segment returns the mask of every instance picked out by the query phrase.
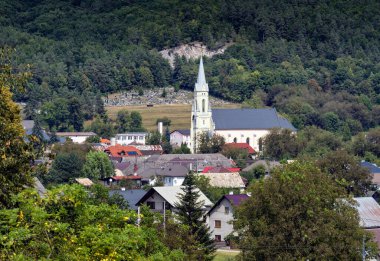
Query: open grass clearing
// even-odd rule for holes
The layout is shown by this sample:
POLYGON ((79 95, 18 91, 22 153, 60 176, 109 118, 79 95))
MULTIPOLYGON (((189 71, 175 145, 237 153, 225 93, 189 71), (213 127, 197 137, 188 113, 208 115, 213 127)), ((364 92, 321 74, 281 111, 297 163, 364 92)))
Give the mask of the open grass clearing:
MULTIPOLYGON (((152 107, 148 107, 145 105, 114 106, 110 107, 106 107, 107 115, 112 119, 116 119, 117 113, 120 110, 125 109, 129 111, 136 111, 140 113, 142 117, 143 121, 143 125, 147 130, 152 131, 157 129, 156 123, 156 119, 165 117, 170 118, 171 122, 170 130, 181 129, 190 129, 191 108, 191 104, 171 104, 163 105, 155 105, 152 107)), ((224 104, 215 108, 240 108, 240 104, 224 104)))
POLYGON ((235 258, 239 253, 239 251, 224 251, 218 250, 217 249, 216 254, 213 260, 214 261, 231 261, 235 260, 235 258))

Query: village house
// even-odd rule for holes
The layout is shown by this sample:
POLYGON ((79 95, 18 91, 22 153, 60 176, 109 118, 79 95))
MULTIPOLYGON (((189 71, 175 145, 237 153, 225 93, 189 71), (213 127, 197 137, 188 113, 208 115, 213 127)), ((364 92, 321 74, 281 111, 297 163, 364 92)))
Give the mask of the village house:
POLYGON ((133 146, 125 146, 117 144, 116 145, 107 147, 104 151, 106 153, 111 157, 116 157, 114 158, 121 157, 135 157, 142 156, 142 154, 140 150, 133 146))
POLYGON ((165 163, 160 166, 145 168, 143 168, 139 171, 137 171, 138 175, 142 176, 143 180, 143 184, 155 185, 160 182, 162 182, 164 186, 181 186, 185 179, 185 178, 189 172, 188 168, 179 164, 165 163))
POLYGON ((361 166, 368 169, 372 176, 372 183, 379 188, 380 188, 380 166, 379 168, 376 164, 365 161, 362 161, 361 164, 361 166))
POLYGON ((378 203, 376 202, 374 198, 370 197, 355 197, 354 199, 357 203, 356 208, 358 212, 360 220, 360 226, 366 230, 374 234, 375 237, 374 240, 377 244, 380 250, 380 207, 378 203))
MULTIPOLYGON (((182 187, 178 186, 171 186, 169 187, 152 187, 135 205, 138 206, 145 204, 149 206, 152 211, 163 213, 165 209, 176 213, 176 204, 179 203, 179 195, 183 194, 182 187)), ((212 202, 203 194, 203 192, 198 189, 199 195, 198 202, 202 202, 202 208, 205 212, 209 210, 212 206, 212 202)))
MULTIPOLYGON (((128 145, 134 142, 135 143, 142 145, 145 145, 146 141, 146 136, 147 138, 148 134, 147 132, 126 132, 128 133, 117 134, 115 135, 114 142, 117 144, 124 145, 128 145)), ((113 139, 111 139, 111 143, 113 146, 113 139)))
POLYGON ((245 184, 242 178, 238 172, 234 172, 216 173, 206 172, 208 173, 203 173, 199 174, 209 179, 209 184, 211 187, 224 188, 236 188, 243 189, 245 188, 245 184))
POLYGON ((238 194, 236 195, 225 195, 220 198, 206 214, 206 221, 210 228, 212 236, 216 242, 225 242, 226 237, 233 232, 233 226, 232 222, 234 218, 233 215, 235 207, 240 205, 243 201, 249 198, 249 196, 245 194, 238 194))
POLYGON ((128 204, 128 208, 133 210, 137 210, 138 206, 137 208, 136 204, 146 193, 146 191, 141 189, 122 189, 118 190, 111 190, 109 191, 109 195, 112 196, 116 194, 121 195, 123 198, 128 204))
POLYGON ((176 130, 170 133, 170 144, 175 147, 180 147, 182 143, 183 144, 186 144, 190 149, 190 130, 183 129, 179 130, 176 130))
POLYGON ((85 142, 87 138, 94 136, 98 135, 97 134, 93 132, 56 132, 56 136, 59 138, 63 138, 67 139, 67 138, 71 139, 74 143, 77 143, 81 144, 85 142))

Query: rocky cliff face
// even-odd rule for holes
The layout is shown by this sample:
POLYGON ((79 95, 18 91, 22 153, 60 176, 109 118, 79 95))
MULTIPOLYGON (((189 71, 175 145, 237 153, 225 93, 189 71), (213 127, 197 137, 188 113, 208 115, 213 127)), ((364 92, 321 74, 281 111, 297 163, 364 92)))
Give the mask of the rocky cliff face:
POLYGON ((199 42, 195 42, 188 44, 184 44, 173 48, 161 50, 160 53, 164 58, 168 60, 172 68, 174 68, 174 60, 176 55, 179 55, 181 57, 185 57, 187 60, 192 59, 197 59, 201 57, 202 55, 207 57, 211 57, 217 54, 223 54, 226 49, 233 44, 229 43, 218 49, 214 50, 209 50, 206 46, 199 42))

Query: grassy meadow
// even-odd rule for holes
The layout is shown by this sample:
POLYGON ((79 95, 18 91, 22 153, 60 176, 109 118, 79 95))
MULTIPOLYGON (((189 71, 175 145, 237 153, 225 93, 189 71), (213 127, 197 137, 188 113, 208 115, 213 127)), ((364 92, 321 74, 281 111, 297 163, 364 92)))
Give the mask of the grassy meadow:
MULTIPOLYGON (((169 104, 165 105, 161 104, 159 105, 155 105, 152 107, 148 107, 145 105, 116 106, 110 107, 106 107, 107 114, 111 119, 115 119, 118 111, 124 109, 130 111, 136 111, 140 113, 142 117, 143 121, 143 125, 147 130, 152 131, 157 130, 156 121, 159 118, 168 117, 171 121, 171 125, 170 130, 181 129, 190 129, 191 108, 191 104, 169 104)), ((240 104, 225 104, 220 106, 215 106, 215 108, 240 108, 240 104)))

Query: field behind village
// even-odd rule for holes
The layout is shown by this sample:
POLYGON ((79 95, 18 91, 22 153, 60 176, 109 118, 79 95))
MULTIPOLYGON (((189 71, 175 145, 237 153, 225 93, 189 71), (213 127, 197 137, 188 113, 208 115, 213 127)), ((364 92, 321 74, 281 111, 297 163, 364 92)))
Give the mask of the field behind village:
MULTIPOLYGON (((106 107, 107 115, 112 119, 116 119, 117 112, 120 110, 125 109, 129 111, 136 111, 140 113, 142 117, 143 121, 143 125, 148 131, 152 131, 157 130, 156 121, 160 118, 166 117, 170 119, 171 123, 170 130, 172 131, 176 129, 190 129, 191 111, 191 104, 159 104, 152 107, 148 107, 145 105, 112 106, 106 107)), ((218 106, 213 107, 215 108, 240 108, 241 104, 234 104, 225 104, 218 106)))

